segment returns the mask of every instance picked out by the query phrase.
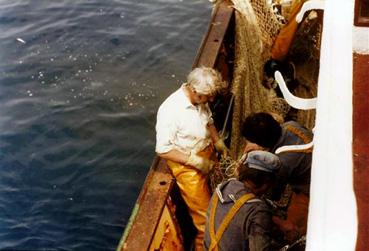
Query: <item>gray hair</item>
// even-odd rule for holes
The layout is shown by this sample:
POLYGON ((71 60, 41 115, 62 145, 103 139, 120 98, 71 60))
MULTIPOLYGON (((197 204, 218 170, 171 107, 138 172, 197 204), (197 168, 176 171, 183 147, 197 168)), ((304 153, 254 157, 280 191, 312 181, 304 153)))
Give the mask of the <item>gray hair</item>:
POLYGON ((189 74, 187 78, 187 85, 189 86, 198 93, 204 95, 214 95, 218 93, 222 92, 227 88, 228 84, 226 81, 223 81, 221 74, 217 71, 211 68, 207 67, 200 67, 192 70, 189 74))

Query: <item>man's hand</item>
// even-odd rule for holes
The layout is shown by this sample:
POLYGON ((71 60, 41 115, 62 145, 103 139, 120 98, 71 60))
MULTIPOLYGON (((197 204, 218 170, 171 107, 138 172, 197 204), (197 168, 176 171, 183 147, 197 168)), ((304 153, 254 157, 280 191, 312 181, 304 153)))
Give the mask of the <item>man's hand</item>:
POLYGON ((301 236, 296 225, 291 222, 292 221, 287 220, 283 220, 280 218, 276 216, 274 216, 273 215, 272 220, 284 234, 285 239, 290 242, 292 242, 296 240, 301 237, 301 236))
POLYGON ((190 153, 190 155, 188 158, 188 159, 185 164, 193 167, 201 171, 203 174, 207 174, 208 172, 212 170, 215 165, 215 162, 206 158, 201 157, 197 155, 194 153, 190 153))
POLYGON ((223 158, 227 158, 225 157, 229 156, 229 150, 226 146, 223 140, 221 139, 219 139, 214 145, 217 152, 221 154, 223 158))
POLYGON ((262 147, 255 143, 247 142, 245 147, 244 149, 244 153, 249 153, 251 151, 260 150, 265 151, 266 149, 262 147))

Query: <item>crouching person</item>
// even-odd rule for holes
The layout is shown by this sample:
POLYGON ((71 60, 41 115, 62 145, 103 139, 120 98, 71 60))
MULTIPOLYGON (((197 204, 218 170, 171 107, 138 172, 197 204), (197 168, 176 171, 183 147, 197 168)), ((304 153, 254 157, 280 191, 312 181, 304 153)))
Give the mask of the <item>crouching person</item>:
POLYGON ((204 245, 205 250, 213 251, 218 250, 240 250, 261 251, 273 249, 271 236, 272 226, 272 213, 265 201, 260 198, 271 186, 275 179, 275 174, 280 167, 279 157, 274 154, 264 151, 251 151, 248 155, 244 163, 238 169, 238 179, 231 179, 218 185, 211 199, 207 215, 204 245))

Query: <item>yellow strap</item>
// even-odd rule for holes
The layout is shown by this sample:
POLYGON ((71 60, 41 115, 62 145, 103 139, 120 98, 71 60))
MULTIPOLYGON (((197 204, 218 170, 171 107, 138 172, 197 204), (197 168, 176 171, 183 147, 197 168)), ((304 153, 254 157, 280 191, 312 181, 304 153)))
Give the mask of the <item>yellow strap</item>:
MULTIPOLYGON (((312 139, 308 136, 303 133, 300 129, 291 125, 288 125, 284 128, 288 131, 294 134, 298 137, 306 144, 310 143, 312 139)), ((302 150, 290 150, 285 152, 290 152, 307 153, 311 153, 313 149, 313 147, 310 147, 310 148, 302 150)))
POLYGON ((242 206, 249 200, 255 198, 255 195, 251 193, 247 193, 238 199, 232 207, 224 218, 219 227, 216 233, 215 232, 215 216, 216 208, 218 200, 218 196, 214 195, 212 199, 212 206, 210 214, 210 218, 209 227, 211 241, 209 249, 209 251, 217 251, 218 249, 218 243, 220 240, 224 232, 235 215, 242 206))
MULTIPOLYGON (((215 222, 215 214, 218 201, 218 197, 217 194, 214 194, 212 199, 211 202, 211 209, 210 213, 209 226, 210 241, 210 246, 212 246, 212 243, 216 240, 215 227, 214 220, 215 222)), ((217 247, 213 250, 217 251, 217 247)), ((209 250, 211 250, 210 248, 209 250)))

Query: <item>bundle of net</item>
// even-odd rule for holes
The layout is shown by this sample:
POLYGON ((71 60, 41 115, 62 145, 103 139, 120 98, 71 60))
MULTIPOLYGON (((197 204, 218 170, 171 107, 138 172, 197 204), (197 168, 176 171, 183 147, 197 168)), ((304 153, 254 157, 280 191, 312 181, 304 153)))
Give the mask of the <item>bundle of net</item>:
POLYGON ((238 166, 240 162, 235 160, 230 156, 223 157, 223 155, 213 169, 209 176, 210 177, 209 182, 212 190, 213 192, 217 185, 226 180, 236 177, 236 171, 238 166))

